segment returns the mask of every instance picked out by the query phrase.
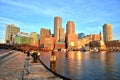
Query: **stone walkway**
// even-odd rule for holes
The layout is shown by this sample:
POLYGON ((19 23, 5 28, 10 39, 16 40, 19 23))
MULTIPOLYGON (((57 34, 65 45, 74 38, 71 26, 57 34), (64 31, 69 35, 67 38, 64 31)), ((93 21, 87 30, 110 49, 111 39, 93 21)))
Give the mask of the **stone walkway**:
POLYGON ((26 55, 20 52, 16 52, 8 56, 0 61, 0 80, 21 80, 22 76, 22 72, 24 68, 26 55))
POLYGON ((31 57, 27 57, 25 53, 24 55, 22 52, 16 52, 12 54, 4 58, 5 59, 0 60, 0 80, 63 80, 59 78, 54 75, 43 67, 43 66, 40 62, 38 63, 32 63, 32 59, 31 57))
POLYGON ((23 80, 63 80, 59 78, 54 75, 43 67, 43 65, 39 63, 30 63, 32 62, 32 58, 31 57, 27 57, 26 59, 24 71, 23 78, 23 80))

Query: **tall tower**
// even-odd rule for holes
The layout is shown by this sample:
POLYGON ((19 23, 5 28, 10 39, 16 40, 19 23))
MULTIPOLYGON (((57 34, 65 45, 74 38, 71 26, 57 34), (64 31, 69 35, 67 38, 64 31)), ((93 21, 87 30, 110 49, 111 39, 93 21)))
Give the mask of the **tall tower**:
POLYGON ((12 41, 12 37, 16 35, 16 34, 20 32, 20 28, 17 27, 13 24, 9 24, 11 25, 6 24, 6 29, 5 38, 6 42, 8 42, 12 41))
POLYGON ((58 39, 56 40, 58 43, 59 39, 59 32, 60 34, 59 30, 62 26, 62 21, 61 17, 57 16, 55 17, 54 18, 54 38, 58 39))
POLYGON ((104 41, 111 41, 112 39, 112 25, 107 23, 103 25, 103 37, 104 41))
POLYGON ((69 34, 74 34, 75 32, 75 25, 73 21, 68 21, 66 25, 66 33, 69 34))

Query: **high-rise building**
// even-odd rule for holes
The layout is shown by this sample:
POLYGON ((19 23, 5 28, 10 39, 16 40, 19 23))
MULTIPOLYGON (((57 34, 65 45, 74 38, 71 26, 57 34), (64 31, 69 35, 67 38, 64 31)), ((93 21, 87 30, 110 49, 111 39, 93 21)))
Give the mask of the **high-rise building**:
POLYGON ((64 28, 60 28, 59 31, 59 42, 64 42, 65 40, 64 28))
POLYGON ((20 28, 17 27, 13 24, 6 24, 6 29, 5 40, 8 44, 8 42, 12 42, 12 40, 13 36, 14 36, 18 33, 20 32, 20 28))
POLYGON ((112 25, 107 23, 103 25, 103 37, 104 41, 111 41, 112 39, 112 25))
POLYGON ((79 35, 75 34, 75 25, 73 21, 68 21, 66 25, 66 43, 67 43, 66 47, 69 48, 72 46, 72 47, 76 47, 77 46, 77 42, 78 36, 79 35))
POLYGON ((55 37, 57 42, 58 42, 60 37, 59 32, 60 34, 59 30, 62 26, 62 18, 58 16, 57 16, 55 17, 54 18, 54 39, 55 37))
POLYGON ((39 38, 38 40, 38 34, 35 32, 31 32, 30 35, 31 40, 31 44, 32 46, 36 46, 37 47, 38 46, 38 42, 39 38))
POLYGON ((41 28, 40 33, 40 47, 44 47, 44 38, 50 37, 51 33, 51 31, 49 29, 41 28))
POLYGON ((74 34, 75 32, 75 25, 73 21, 68 21, 66 25, 66 33, 69 34, 74 34))

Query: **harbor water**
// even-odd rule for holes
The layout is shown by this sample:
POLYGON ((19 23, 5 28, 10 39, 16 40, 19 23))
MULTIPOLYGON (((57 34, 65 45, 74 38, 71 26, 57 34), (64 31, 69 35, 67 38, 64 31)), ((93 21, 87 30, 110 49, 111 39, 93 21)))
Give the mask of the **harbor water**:
POLYGON ((56 57, 56 61, 55 63, 51 65, 50 60, 51 52, 41 52, 41 56, 40 58, 46 66, 50 67, 49 68, 57 73, 69 78, 73 80, 120 80, 120 52, 102 52, 96 53, 86 52, 74 51, 70 51, 65 53, 63 52, 57 52, 55 53, 56 57))

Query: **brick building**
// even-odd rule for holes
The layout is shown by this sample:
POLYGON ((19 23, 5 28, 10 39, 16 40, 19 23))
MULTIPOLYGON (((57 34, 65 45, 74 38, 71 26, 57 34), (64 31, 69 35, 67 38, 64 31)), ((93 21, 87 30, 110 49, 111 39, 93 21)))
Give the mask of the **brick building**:
POLYGON ((53 49, 55 46, 56 38, 51 37, 47 37, 45 38, 44 39, 44 48, 53 49))
POLYGON ((59 31, 59 42, 64 42, 65 40, 64 28, 60 28, 59 31))
POLYGON ((41 48, 44 47, 44 38, 46 38, 50 37, 51 33, 49 29, 41 28, 40 33, 40 46, 41 48))
POLYGON ((100 34, 92 34, 92 41, 100 41, 100 36, 101 38, 100 34))

